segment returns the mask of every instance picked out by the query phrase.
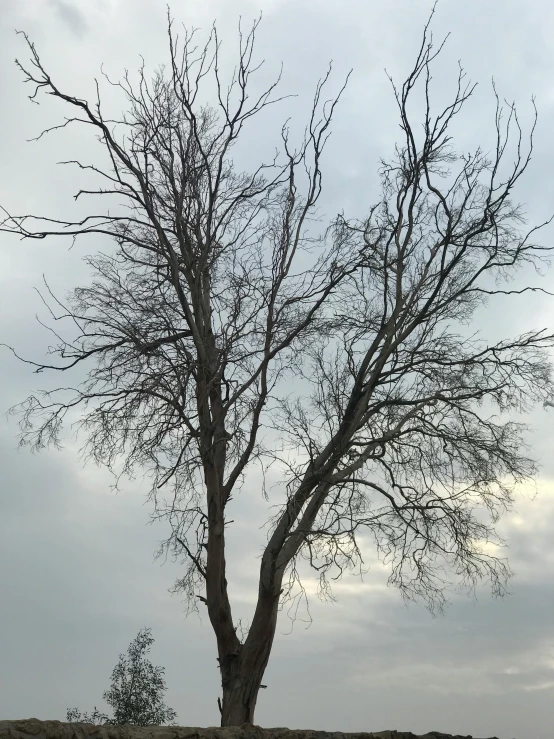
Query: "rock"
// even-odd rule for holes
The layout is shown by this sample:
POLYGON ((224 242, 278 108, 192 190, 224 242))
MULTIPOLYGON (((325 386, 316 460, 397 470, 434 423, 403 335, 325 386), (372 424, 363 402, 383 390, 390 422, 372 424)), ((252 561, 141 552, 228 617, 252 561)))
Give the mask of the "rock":
POLYGON ((239 727, 193 727, 151 726, 144 727, 133 725, 118 726, 60 722, 55 720, 41 721, 35 718, 29 719, 0 721, 0 739, 97 739, 474 739, 470 736, 454 735, 433 731, 421 735, 393 730, 373 732, 330 732, 306 729, 296 730, 285 727, 263 728, 257 725, 244 724, 239 727))

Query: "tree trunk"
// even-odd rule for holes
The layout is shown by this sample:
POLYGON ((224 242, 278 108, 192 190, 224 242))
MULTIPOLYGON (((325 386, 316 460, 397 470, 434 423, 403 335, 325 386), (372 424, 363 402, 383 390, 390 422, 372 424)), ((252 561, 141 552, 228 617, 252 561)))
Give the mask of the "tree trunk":
POLYGON ((240 726, 243 724, 254 724, 254 713, 261 682, 261 678, 257 675, 253 674, 246 674, 243 670, 241 674, 237 674, 223 686, 223 701, 220 705, 221 713, 221 727, 234 726, 240 726))
POLYGON ((281 592, 268 594, 261 591, 252 623, 246 641, 233 651, 219 658, 222 682, 223 702, 218 701, 221 713, 221 727, 234 726, 254 723, 254 715, 258 694, 269 658, 276 629, 279 598, 281 592))

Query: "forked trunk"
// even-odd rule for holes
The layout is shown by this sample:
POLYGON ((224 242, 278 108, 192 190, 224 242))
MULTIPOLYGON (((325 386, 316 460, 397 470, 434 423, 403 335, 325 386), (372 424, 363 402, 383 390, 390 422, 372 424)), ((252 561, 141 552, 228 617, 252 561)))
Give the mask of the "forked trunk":
POLYGON ((219 658, 222 682, 223 702, 218 701, 221 713, 221 727, 234 726, 254 723, 254 714, 258 695, 269 658, 276 628, 279 595, 265 595, 259 597, 251 628, 245 642, 234 651, 219 658))

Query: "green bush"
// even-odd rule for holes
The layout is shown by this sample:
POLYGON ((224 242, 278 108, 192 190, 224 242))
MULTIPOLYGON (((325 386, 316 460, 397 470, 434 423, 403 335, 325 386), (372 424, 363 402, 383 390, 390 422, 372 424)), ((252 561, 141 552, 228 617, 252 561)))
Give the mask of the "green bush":
POLYGON ((153 667, 149 661, 142 659, 142 653, 150 651, 150 646, 154 641, 150 634, 151 629, 145 629, 140 631, 128 649, 128 660, 120 654, 120 660, 112 672, 111 689, 103 694, 103 698, 114 709, 114 717, 110 719, 107 715, 101 713, 95 708, 91 716, 81 715, 77 708, 68 709, 66 721, 71 723, 82 722, 97 724, 114 725, 132 724, 144 726, 151 725, 176 725, 173 721, 177 715, 175 711, 165 706, 162 701, 162 695, 166 688, 162 675, 165 670, 161 667, 153 667))

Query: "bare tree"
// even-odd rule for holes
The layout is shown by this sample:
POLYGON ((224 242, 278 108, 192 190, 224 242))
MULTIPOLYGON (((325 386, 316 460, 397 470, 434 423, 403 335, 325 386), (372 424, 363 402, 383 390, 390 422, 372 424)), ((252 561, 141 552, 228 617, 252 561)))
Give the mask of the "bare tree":
POLYGON ((537 467, 523 443, 525 425, 485 411, 487 405, 505 415, 549 398, 552 372, 548 354, 554 335, 539 330, 494 343, 456 333, 455 322, 468 323, 476 309, 496 294, 518 294, 539 288, 508 289, 500 286, 524 265, 546 263, 551 250, 532 241, 537 228, 522 232, 524 213, 511 194, 532 157, 534 124, 526 145, 514 106, 505 111, 496 95, 496 148, 492 155, 456 153, 448 129, 474 92, 460 68, 452 101, 436 116, 430 106, 430 67, 438 54, 427 24, 413 69, 400 89, 393 84, 403 137, 391 160, 381 162, 382 197, 360 221, 339 215, 315 237, 311 232, 322 184, 321 159, 338 96, 321 104, 331 67, 318 85, 303 141, 294 148, 286 124, 282 129, 282 152, 250 174, 237 171, 229 154, 249 120, 277 102, 276 82, 255 100, 248 96, 256 27, 240 39, 239 62, 228 88, 221 81, 217 28, 198 52, 191 32, 180 45, 167 15, 171 66, 147 81, 142 66, 137 87, 126 76, 120 85, 129 109, 120 120, 106 119, 99 105, 63 93, 46 70, 29 38, 30 66, 18 64, 35 91, 63 100, 76 113, 55 129, 82 122, 96 131, 112 165, 108 170, 74 161, 105 180, 105 187, 76 193, 124 197, 127 208, 73 222, 7 214, 1 228, 27 239, 100 234, 114 238, 114 250, 87 258, 96 277, 90 286, 74 289, 66 307, 51 294, 48 300, 53 320, 71 322, 74 335, 51 348, 61 364, 33 363, 37 372, 87 367, 87 379, 75 389, 30 396, 21 406, 21 443, 40 449, 59 440, 64 417, 78 409, 86 456, 112 469, 124 459, 124 473, 147 469, 153 476, 154 517, 167 516, 173 533, 162 547, 184 557, 189 566, 175 588, 185 592, 191 609, 205 603, 216 637, 222 683, 221 726, 250 724, 274 637, 278 612, 297 579, 296 558, 302 553, 319 572, 321 593, 330 593, 326 572, 363 562, 355 535, 360 526, 373 533, 378 551, 394 561, 389 583, 398 586, 405 599, 424 598, 432 613, 446 602, 440 562, 448 563, 471 589, 480 577, 490 578, 494 595, 503 595, 510 570, 484 543, 502 543, 493 527, 477 520, 473 505, 486 506, 494 522, 512 504, 514 487, 536 475, 537 467), (250 628, 242 640, 236 635, 226 578, 225 513, 233 493, 251 471, 279 459, 285 466, 287 499, 276 514, 261 561, 257 603, 250 628), (411 121, 407 102, 419 88, 426 106, 421 128, 411 121), (215 106, 198 103, 199 89, 209 74, 215 82, 215 106), (160 489, 172 485, 173 500, 160 502, 160 489), (515 160, 506 161, 515 129, 515 160))

